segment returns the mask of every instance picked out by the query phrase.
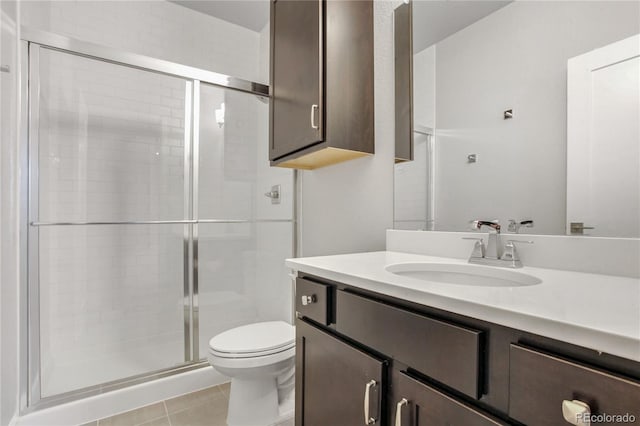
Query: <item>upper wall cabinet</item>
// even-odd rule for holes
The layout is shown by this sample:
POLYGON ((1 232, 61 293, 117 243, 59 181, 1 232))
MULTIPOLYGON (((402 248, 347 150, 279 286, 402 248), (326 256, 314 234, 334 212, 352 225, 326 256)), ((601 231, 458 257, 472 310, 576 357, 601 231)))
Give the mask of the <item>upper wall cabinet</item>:
POLYGON ((337 1, 315 1, 273 0, 271 4, 271 66, 270 155, 271 165, 309 170, 372 154, 374 150, 373 2, 369 0, 337 1))

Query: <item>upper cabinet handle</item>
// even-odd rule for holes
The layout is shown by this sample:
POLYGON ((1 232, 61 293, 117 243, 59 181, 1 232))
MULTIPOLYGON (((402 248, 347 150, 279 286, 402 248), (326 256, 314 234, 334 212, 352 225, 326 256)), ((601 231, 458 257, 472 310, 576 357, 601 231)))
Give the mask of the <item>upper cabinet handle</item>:
POLYGON ((314 104, 311 106, 310 119, 312 129, 316 130, 320 128, 319 127, 315 122, 315 110, 319 109, 317 104, 314 104))
POLYGON ((402 408, 403 406, 408 404, 409 401, 405 398, 402 398, 397 404, 396 409, 395 422, 395 426, 402 426, 402 408))
POLYGON ((377 419, 370 415, 370 389, 378 384, 375 380, 370 380, 366 385, 365 389, 364 402, 364 415, 365 425, 371 425, 376 423, 377 419))

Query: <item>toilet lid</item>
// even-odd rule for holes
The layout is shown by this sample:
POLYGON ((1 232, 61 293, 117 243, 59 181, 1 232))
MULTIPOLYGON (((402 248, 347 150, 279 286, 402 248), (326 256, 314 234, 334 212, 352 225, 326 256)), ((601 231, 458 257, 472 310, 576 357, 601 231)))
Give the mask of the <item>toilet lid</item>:
POLYGON ((289 346, 292 346, 295 342, 295 327, 283 321, 271 321, 251 324, 231 329, 224 332, 213 337, 209 342, 210 349, 216 352, 240 354, 257 353, 269 352, 289 346))

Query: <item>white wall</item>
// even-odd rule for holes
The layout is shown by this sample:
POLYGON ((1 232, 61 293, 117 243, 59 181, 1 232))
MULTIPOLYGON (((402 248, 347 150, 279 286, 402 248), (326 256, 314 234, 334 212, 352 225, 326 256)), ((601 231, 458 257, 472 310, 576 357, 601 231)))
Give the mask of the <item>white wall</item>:
POLYGON ((518 220, 529 218, 535 221, 534 233, 563 234, 565 219, 566 167, 566 80, 567 59, 639 32, 640 2, 538 2, 516 1, 437 44, 436 81, 436 116, 437 122, 436 153, 436 222, 438 230, 463 230, 470 219, 498 219, 504 224, 511 218, 518 220), (513 109, 514 119, 503 121, 503 110, 513 109), (467 156, 470 152, 478 155, 478 163, 467 164, 467 156))
POLYGON ((302 255, 307 256, 366 251, 383 250, 385 243, 385 230, 393 226, 393 209, 394 117, 393 26, 393 11, 400 1, 375 1, 374 6, 374 36, 375 58, 374 68, 375 82, 375 155, 311 171, 301 172, 302 186, 302 255))
POLYGON ((0 6, 1 15, 0 30, 0 63, 3 67, 9 65, 10 73, 0 72, 0 379, 0 425, 7 425, 18 411, 18 387, 20 362, 18 356, 18 337, 19 325, 18 308, 19 278, 18 251, 19 242, 18 225, 19 201, 17 189, 18 163, 17 117, 18 69, 17 44, 18 30, 15 25, 18 20, 18 9, 15 1, 1 1, 0 6))

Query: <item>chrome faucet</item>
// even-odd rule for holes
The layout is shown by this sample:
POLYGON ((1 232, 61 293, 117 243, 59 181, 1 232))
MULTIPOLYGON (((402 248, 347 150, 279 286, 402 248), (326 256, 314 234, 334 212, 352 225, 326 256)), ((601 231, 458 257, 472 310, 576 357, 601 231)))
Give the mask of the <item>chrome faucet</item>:
POLYGON ((471 222, 475 230, 486 226, 490 228, 486 249, 482 238, 464 237, 464 239, 476 240, 473 251, 468 261, 470 263, 480 264, 503 267, 518 268, 522 266, 515 244, 518 243, 525 243, 532 244, 534 241, 508 240, 506 245, 503 247, 500 236, 500 226, 498 221, 489 221, 477 220, 471 222))
POLYGON ((495 259, 500 259, 502 256, 503 249, 500 237, 500 233, 501 227, 497 220, 493 221, 476 220, 472 222, 475 229, 482 229, 482 227, 488 227, 490 228, 488 237, 488 241, 486 249, 484 258, 495 259))

